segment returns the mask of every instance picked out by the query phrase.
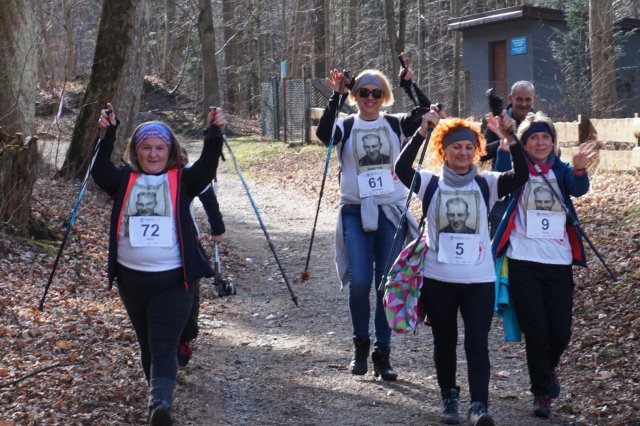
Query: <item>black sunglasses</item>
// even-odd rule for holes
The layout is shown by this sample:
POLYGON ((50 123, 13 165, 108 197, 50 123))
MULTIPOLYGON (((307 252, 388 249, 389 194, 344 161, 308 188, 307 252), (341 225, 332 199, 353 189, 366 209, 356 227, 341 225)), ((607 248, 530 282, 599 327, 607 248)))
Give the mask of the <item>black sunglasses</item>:
POLYGON ((376 88, 371 90, 363 87, 358 90, 358 96, 362 98, 366 98, 370 95, 372 95, 374 99, 380 99, 384 95, 384 91, 381 89, 376 88))

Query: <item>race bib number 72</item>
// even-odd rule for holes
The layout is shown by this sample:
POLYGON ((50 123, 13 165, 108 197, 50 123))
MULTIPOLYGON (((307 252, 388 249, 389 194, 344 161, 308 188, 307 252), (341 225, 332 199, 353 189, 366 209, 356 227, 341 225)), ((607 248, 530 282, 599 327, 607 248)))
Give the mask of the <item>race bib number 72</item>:
POLYGON ((173 233, 171 221, 171 217, 157 216, 131 216, 129 219, 129 236, 132 247, 171 247, 173 244, 173 233))

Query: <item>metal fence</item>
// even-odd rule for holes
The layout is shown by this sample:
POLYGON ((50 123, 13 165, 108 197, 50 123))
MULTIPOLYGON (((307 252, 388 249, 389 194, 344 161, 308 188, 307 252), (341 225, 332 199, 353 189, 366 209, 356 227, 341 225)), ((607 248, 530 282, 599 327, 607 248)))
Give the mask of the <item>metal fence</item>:
MULTIPOLYGON (((305 129, 309 124, 306 120, 308 108, 325 108, 332 91, 325 83, 323 79, 305 79, 287 80, 284 92, 282 81, 275 76, 271 81, 261 84, 261 123, 262 135, 278 140, 285 140, 284 125, 286 116, 286 140, 291 143, 305 140, 305 129)), ((553 79, 535 81, 536 99, 534 105, 535 110, 544 112, 555 121, 571 121, 577 119, 578 114, 585 113, 590 100, 570 96, 565 90, 561 82, 553 79)), ((460 106, 460 117, 472 117, 481 120, 489 109, 486 91, 489 87, 494 87, 495 83, 490 81, 468 80, 463 81, 458 102, 460 106)), ((452 99, 447 99, 452 93, 451 87, 433 87, 429 90, 423 90, 433 102, 444 102, 446 112, 452 110, 450 106, 456 102, 452 99)), ((402 93, 396 93, 396 100, 390 112, 410 111, 413 106, 410 100, 402 93)), ((510 87, 500 87, 498 91, 506 107, 509 103, 508 94, 510 87)), ((343 112, 355 112, 355 108, 347 104, 343 108, 343 112)))

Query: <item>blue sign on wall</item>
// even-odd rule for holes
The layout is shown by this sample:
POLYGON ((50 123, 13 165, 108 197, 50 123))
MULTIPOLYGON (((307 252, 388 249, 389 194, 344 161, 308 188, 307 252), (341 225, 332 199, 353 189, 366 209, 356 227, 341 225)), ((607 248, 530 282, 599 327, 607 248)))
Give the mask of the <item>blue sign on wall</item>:
POLYGON ((527 51, 527 47, 526 36, 522 36, 522 37, 511 38, 511 56, 516 55, 525 54, 527 51))

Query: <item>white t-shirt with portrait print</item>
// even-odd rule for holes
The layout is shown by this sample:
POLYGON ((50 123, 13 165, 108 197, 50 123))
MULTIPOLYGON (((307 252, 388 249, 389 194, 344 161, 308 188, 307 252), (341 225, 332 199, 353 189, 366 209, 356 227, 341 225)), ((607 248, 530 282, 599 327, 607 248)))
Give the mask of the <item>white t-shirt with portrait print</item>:
POLYGON ((169 186, 168 174, 164 173, 160 175, 150 175, 142 174, 135 182, 127 199, 123 200, 123 208, 118 239, 118 263, 133 270, 149 272, 159 272, 179 268, 182 264, 175 218, 169 186))
MULTIPOLYGON (((508 258, 554 265, 572 265, 572 255, 570 243, 566 231, 566 215, 557 197, 549 189, 541 176, 530 176, 523 189, 515 217, 515 226, 510 235, 510 243, 506 253, 508 258)), ((561 194, 554 171, 550 170, 545 176, 554 188, 556 194, 561 194)))
MULTIPOLYGON (((488 211, 478 183, 474 180, 461 187, 454 187, 447 185, 441 176, 438 181, 438 187, 434 193, 426 214, 428 251, 425 257, 425 265, 423 273, 425 277, 445 282, 466 284, 491 282, 495 281, 495 270, 488 227, 488 211)), ((500 172, 482 172, 489 188, 489 207, 493 206, 497 200, 497 183, 500 172)), ((426 171, 420 171, 421 182, 417 197, 421 202, 433 173, 426 171)))
MULTIPOLYGON (((406 189, 394 172, 394 163, 400 151, 400 141, 398 136, 381 113, 378 119, 371 121, 362 120, 356 114, 349 138, 343 147, 338 145, 337 150, 341 155, 342 173, 340 183, 341 194, 351 199, 363 198, 368 196, 383 195, 395 195, 400 198, 406 196, 406 189)), ((338 120, 338 127, 344 132, 343 120, 338 120)))

